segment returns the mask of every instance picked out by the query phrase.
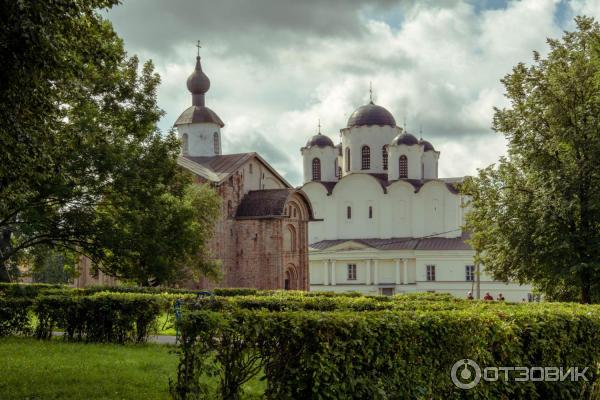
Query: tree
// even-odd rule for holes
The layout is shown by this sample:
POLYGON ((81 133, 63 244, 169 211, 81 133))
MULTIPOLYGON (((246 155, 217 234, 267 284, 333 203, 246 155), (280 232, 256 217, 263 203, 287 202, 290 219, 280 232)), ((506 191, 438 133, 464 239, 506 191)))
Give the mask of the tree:
POLYGON ((156 89, 160 80, 149 61, 140 67, 137 57, 127 57, 121 40, 96 10, 113 6, 117 0, 58 0, 51 2, 18 2, 2 0, 0 6, 2 21, 0 28, 0 144, 5 156, 0 164, 0 279, 8 280, 7 268, 21 254, 39 246, 75 251, 91 258, 95 265, 106 273, 150 284, 168 283, 178 275, 174 271, 189 263, 187 270, 210 265, 199 261, 198 257, 208 257, 202 241, 209 237, 215 218, 216 194, 208 188, 201 190, 189 189, 193 178, 177 166, 179 143, 172 132, 163 137, 156 124, 163 114, 156 104, 156 89), (161 223, 152 223, 152 217, 184 225, 167 231, 161 223), (152 261, 143 258, 153 253, 158 246, 169 255, 152 261), (195 202, 210 205, 193 213, 189 208, 195 202), (189 237, 199 239, 195 246, 189 243, 189 237))
POLYGON ((478 176, 467 180, 462 188, 463 193, 470 196, 466 227, 472 233, 471 243, 476 251, 476 259, 498 279, 532 282, 550 297, 585 302, 600 301, 600 50, 600 26, 592 18, 576 17, 577 31, 565 33, 562 40, 548 40, 550 51, 545 59, 535 52, 533 65, 518 64, 502 81, 511 107, 495 110, 493 128, 507 138, 508 154, 499 163, 479 171, 478 176))
POLYGON ((31 269, 30 274, 33 282, 60 284, 70 283, 77 275, 77 268, 79 259, 78 254, 72 251, 65 250, 61 251, 43 246, 36 246, 32 252, 30 261, 31 269))

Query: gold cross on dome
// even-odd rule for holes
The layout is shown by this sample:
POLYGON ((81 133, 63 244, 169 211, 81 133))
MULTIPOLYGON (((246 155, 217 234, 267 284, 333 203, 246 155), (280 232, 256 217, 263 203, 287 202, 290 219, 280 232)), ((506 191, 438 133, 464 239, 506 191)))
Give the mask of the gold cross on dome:
POLYGON ((198 40, 196 45, 197 49, 197 55, 199 58, 199 52, 201 47, 200 42, 200 40, 198 40))

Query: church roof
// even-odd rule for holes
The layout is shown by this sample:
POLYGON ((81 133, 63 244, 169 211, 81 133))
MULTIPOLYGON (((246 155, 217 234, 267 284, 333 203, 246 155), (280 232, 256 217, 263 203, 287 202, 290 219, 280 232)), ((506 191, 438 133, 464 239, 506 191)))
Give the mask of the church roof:
MULTIPOLYGON (((422 186, 428 182, 435 181, 443 182, 451 193, 458 194, 459 192, 456 185, 465 179, 462 177, 454 177, 450 178, 426 179, 425 180, 415 179, 402 179, 400 180, 411 184, 414 188, 418 193, 422 186)), ((390 181, 388 179, 388 174, 384 173, 367 173, 379 182, 385 192, 392 183, 397 182, 396 180, 390 181)), ((312 181, 308 183, 314 182, 322 184, 326 189, 329 196, 332 193, 334 188, 339 181, 312 181)))
POLYGON ((320 133, 318 133, 318 134, 311 137, 307 142, 305 148, 318 147, 334 147, 333 141, 327 136, 320 133))
POLYGON ((348 120, 347 125, 348 129, 355 126, 369 126, 373 125, 384 126, 389 126, 396 127, 396 122, 392 114, 388 110, 383 107, 370 102, 370 103, 360 107, 354 111, 348 120))
POLYGON ((468 238, 468 234, 461 237, 451 238, 438 237, 416 238, 409 238, 371 239, 346 239, 324 240, 312 244, 308 247, 315 250, 325 250, 334 246, 347 242, 355 242, 379 250, 419 250, 423 251, 468 250, 472 250, 471 246, 464 241, 468 238))
POLYGON ((213 182, 219 183, 226 179, 244 165, 249 160, 253 158, 258 160, 261 163, 287 187, 289 188, 293 187, 273 168, 258 154, 253 151, 248 153, 244 153, 209 156, 191 156, 185 155, 179 156, 178 161, 179 165, 204 178, 213 182))
POLYGON ((195 123, 213 123, 219 125, 220 127, 224 127, 224 123, 216 113, 206 106, 201 106, 193 105, 188 108, 179 116, 174 125, 188 124, 195 123))
POLYGON ((237 208, 236 218, 244 219, 271 218, 281 218, 287 216, 285 206, 289 198, 294 194, 298 194, 305 200, 309 210, 309 219, 312 220, 314 219, 310 203, 307 197, 302 191, 285 187, 284 189, 267 189, 251 191, 246 194, 237 208))

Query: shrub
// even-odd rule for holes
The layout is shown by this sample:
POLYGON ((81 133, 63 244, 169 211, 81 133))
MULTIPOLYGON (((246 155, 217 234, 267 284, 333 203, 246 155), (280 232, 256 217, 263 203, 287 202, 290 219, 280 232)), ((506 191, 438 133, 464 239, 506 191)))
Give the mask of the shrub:
POLYGON ((36 337, 46 339, 51 337, 53 330, 57 327, 63 329, 65 340, 73 340, 91 342, 109 342, 120 343, 133 342, 138 343, 146 341, 152 327, 161 311, 161 300, 157 296, 138 294, 100 294, 88 296, 42 295, 35 299, 34 310, 38 318, 38 323, 35 333, 36 337))
POLYGON ((14 334, 28 334, 31 330, 30 326, 29 309, 31 305, 31 300, 24 298, 10 298, 0 297, 0 336, 4 336, 14 334))
MULTIPOLYGON (((407 398, 472 398, 487 399, 510 398, 542 398, 546 399, 591 398, 591 387, 597 379, 597 367, 600 361, 600 308, 558 305, 528 308, 519 306, 475 304, 467 302, 463 309, 424 311, 401 311, 393 310, 356 312, 272 311, 235 308, 218 311, 202 310, 188 311, 179 325, 183 340, 177 381, 171 385, 174 398, 184 399, 200 397, 207 394, 206 377, 219 374, 220 398, 239 398, 241 385, 259 371, 263 370, 267 384, 265 397, 270 399, 407 398), (568 366, 590 367, 589 382, 502 382, 483 382, 467 392, 453 386, 450 375, 451 365, 463 358, 473 359, 481 366, 568 366)), ((426 300, 421 304, 437 302, 426 300)))

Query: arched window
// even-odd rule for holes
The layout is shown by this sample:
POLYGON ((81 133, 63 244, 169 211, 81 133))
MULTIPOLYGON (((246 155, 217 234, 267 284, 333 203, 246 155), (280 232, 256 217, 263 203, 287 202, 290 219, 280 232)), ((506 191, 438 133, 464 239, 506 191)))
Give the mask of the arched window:
POLYGON ((334 161, 334 176, 339 178, 338 171, 338 161, 337 157, 334 161))
POLYGON ((387 170, 388 168, 388 146, 386 145, 385 144, 382 148, 383 169, 383 170, 387 170))
POLYGON ((342 176, 342 168, 340 167, 338 167, 338 178, 341 178, 342 176))
POLYGON ((350 149, 351 148, 346 148, 346 171, 349 172, 350 170, 351 165, 351 161, 350 156, 351 158, 350 149))
POLYGON ((347 206, 347 219, 351 219, 352 213, 352 211, 351 206, 347 206))
POLYGON ((293 225, 288 225, 286 230, 284 234, 284 250, 287 251, 295 251, 296 249, 296 231, 293 225))
POLYGON ((189 151, 189 143, 188 134, 186 133, 185 132, 182 136, 181 141, 182 139, 182 153, 185 155, 187 155, 189 151))
POLYGON ((220 143, 219 136, 217 132, 214 132, 213 137, 214 152, 216 155, 220 154, 220 143))
POLYGON ((320 159, 315 157, 312 161, 312 180, 315 181, 320 181, 321 179, 321 168, 320 159))
POLYGON ((369 206, 368 211, 368 218, 371 219, 373 218, 373 207, 371 206, 369 206))
POLYGON ((405 155, 401 155, 399 159, 399 178, 401 179, 403 178, 407 178, 408 174, 408 167, 407 158, 405 155))
POLYGON ((361 150, 361 154, 362 160, 361 165, 361 169, 364 170, 370 169, 370 148, 367 146, 363 146, 361 150))

